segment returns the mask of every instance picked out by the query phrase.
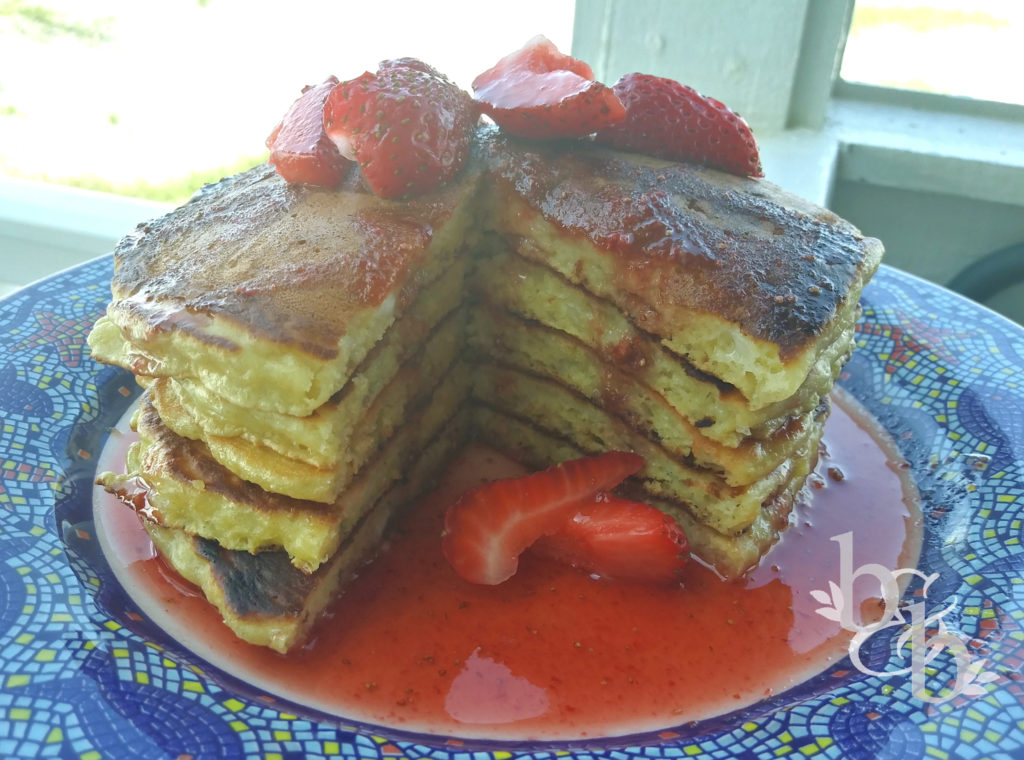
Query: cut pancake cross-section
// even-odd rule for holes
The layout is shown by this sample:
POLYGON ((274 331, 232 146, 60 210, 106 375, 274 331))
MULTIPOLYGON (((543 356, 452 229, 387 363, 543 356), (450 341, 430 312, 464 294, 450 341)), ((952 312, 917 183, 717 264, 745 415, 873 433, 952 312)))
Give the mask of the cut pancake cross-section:
POLYGON ((427 491, 467 441, 490 446, 533 468, 612 449, 637 452, 646 464, 621 490, 672 515, 686 529, 693 554, 729 579, 754 567, 784 529, 818 456, 832 388, 852 349, 861 291, 880 263, 882 246, 833 214, 761 180, 609 150, 588 142, 532 142, 481 129, 468 165, 452 183, 410 199, 385 201, 364 189, 355 173, 336 189, 288 185, 267 166, 210 185, 184 206, 128 235, 117 248, 110 306, 89 337, 94 358, 132 371, 146 390, 133 423, 140 437, 128 453, 125 472, 101 474, 103 486, 134 506, 165 561, 198 586, 240 638, 284 651, 300 643, 322 611, 376 551, 405 508, 427 491))

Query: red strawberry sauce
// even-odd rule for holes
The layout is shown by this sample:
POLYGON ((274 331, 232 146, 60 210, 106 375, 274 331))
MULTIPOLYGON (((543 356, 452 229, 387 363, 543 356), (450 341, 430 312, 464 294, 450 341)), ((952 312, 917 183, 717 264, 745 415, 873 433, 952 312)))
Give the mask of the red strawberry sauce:
MULTIPOLYGON (((509 474, 515 467, 484 448, 471 449, 450 469, 440 490, 414 508, 383 554, 348 590, 305 648, 286 657, 239 641, 219 622, 218 614, 154 557, 132 511, 110 497, 97 500, 97 526, 116 547, 111 561, 140 594, 167 609, 173 629, 186 630, 202 656, 259 684, 261 689, 354 719, 405 730, 463 737, 572 739, 658 730, 730 711, 797 684, 846 654, 850 635, 818 614, 809 592, 839 580, 839 547, 829 537, 853 530, 854 567, 872 561, 893 569, 915 564, 921 539, 915 492, 893 451, 853 402, 840 395, 826 429, 827 456, 819 463, 812 506, 800 509, 784 538, 746 580, 726 583, 695 561, 690 563, 680 587, 667 589, 605 581, 525 555, 515 578, 497 587, 475 586, 459 579, 442 558, 439 537, 444 507, 464 488, 483 477, 509 474)), ((867 608, 878 589, 857 586, 857 604, 867 608)))

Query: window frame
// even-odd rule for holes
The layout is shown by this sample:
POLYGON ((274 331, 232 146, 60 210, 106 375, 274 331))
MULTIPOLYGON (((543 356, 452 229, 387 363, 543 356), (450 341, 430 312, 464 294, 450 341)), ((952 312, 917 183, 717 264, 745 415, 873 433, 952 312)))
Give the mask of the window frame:
POLYGON ((727 103, 749 119, 760 142, 767 178, 816 201, 827 203, 835 183, 843 178, 910 190, 925 190, 1024 206, 1024 106, 853 83, 839 78, 840 66, 853 14, 854 0, 781 0, 753 5, 746 0, 720 0, 714 4, 690 0, 577 0, 573 53, 593 63, 598 77, 611 82, 622 73, 614 67, 619 60, 638 61, 651 73, 677 78, 727 103), (721 71, 730 68, 757 72, 757 78, 775 84, 773 88, 746 87, 721 71), (791 60, 766 44, 780 28, 799 43, 791 60), (722 33, 710 46, 706 36, 709 28, 722 33), (639 39, 636 28, 658 30, 639 39), (765 103, 782 99, 784 103, 769 109, 765 103), (658 49, 652 52, 651 40, 657 37, 658 49), (715 22, 728 17, 728 26, 715 22))

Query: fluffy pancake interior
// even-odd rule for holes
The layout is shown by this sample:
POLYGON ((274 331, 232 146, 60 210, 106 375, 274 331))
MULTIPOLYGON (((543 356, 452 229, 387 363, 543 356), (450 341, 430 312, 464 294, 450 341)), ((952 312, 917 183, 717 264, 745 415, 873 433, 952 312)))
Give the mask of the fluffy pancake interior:
POLYGON ((487 355, 495 362, 522 370, 528 374, 550 379, 573 391, 658 443, 677 458, 691 461, 695 466, 721 475, 729 486, 748 485, 767 475, 802 446, 810 430, 807 423, 815 411, 803 412, 797 407, 781 426, 764 439, 749 436, 732 448, 706 437, 702 432, 713 426, 714 410, 706 410, 702 419, 688 420, 662 395, 645 383, 644 379, 615 364, 613 359, 605 359, 567 334, 541 324, 478 306, 471 325, 471 343, 478 355, 487 355))
MULTIPOLYGON (((818 360, 811 368, 802 385, 789 397, 754 410, 740 392, 720 379, 701 371, 650 334, 637 327, 616 305, 585 290, 551 268, 516 253, 499 240, 489 247, 487 258, 480 263, 475 274, 481 305, 500 307, 521 318, 557 329, 592 350, 606 363, 633 376, 664 397, 686 420, 699 425, 702 436, 734 448, 750 435, 763 440, 784 425, 787 419, 813 410, 830 389, 852 347, 852 326, 822 349, 818 360)), ((519 250, 532 247, 528 241, 518 241, 519 250)))
POLYGON ((357 523, 387 488, 404 477, 416 454, 430 444, 457 413, 468 392, 468 375, 457 366, 448 371, 427 402, 388 440, 341 495, 330 505, 271 493, 239 477, 212 459, 204 443, 179 437, 165 427, 152 407, 144 399, 137 422, 140 441, 129 449, 125 474, 105 473, 99 477, 102 484, 128 503, 145 502, 149 517, 160 525, 215 539, 223 548, 252 552, 283 549, 301 571, 311 572, 327 561, 357 523))
MULTIPOLYGON (((411 355, 376 393, 358 394, 371 397, 359 405, 348 403, 347 397, 323 415, 334 417, 329 422, 333 436, 324 444, 329 447, 324 466, 280 453, 281 446, 268 446, 262 441, 252 441, 253 435, 228 437, 211 433, 207 421, 157 391, 164 385, 156 383, 150 394, 164 424, 178 435, 202 441, 212 458, 238 476, 268 491, 298 499, 332 503, 373 455, 417 409, 428 400, 433 389, 454 363, 462 345, 463 314, 457 309, 442 321, 425 342, 411 348, 411 355), (347 419, 349 412, 357 412, 359 417, 347 419)), ((356 386, 366 389, 377 385, 377 378, 361 376, 356 386)), ((281 427, 269 429, 281 441, 281 427)), ((285 429, 293 429, 298 425, 290 420, 285 429)))
MULTIPOLYGON (((795 477, 808 474, 798 465, 819 442, 826 414, 808 423, 809 432, 799 449, 763 477, 746 486, 730 486, 718 475, 672 455, 658 442, 652 440, 578 395, 551 381, 498 365, 480 365, 475 374, 474 396, 489 407, 553 435, 567 439, 577 448, 590 455, 610 450, 634 451, 644 457, 645 465, 637 476, 646 491, 660 498, 687 503, 696 517, 717 531, 728 534, 742 532, 756 520, 762 504, 769 496, 795 477)), ((498 448, 508 448, 499 442, 498 448)))
POLYGON ((320 614, 378 549, 386 528, 403 507, 430 488, 448 460, 464 439, 464 415, 459 415, 435 440, 428 444, 407 471, 406 476, 384 492, 329 560, 314 573, 306 574, 292 565, 289 556, 284 551, 267 551, 254 554, 226 549, 211 540, 198 538, 180 529, 164 527, 145 519, 143 524, 162 556, 182 576, 199 587, 207 599, 219 610, 226 625, 245 641, 285 653, 301 642, 320 614))
POLYGON ((202 384, 189 379, 161 378, 154 384, 153 402, 166 424, 181 435, 203 440, 209 437, 236 438, 266 447, 285 456, 321 468, 334 468, 342 458, 345 444, 351 438, 351 430, 365 413, 367 407, 411 356, 421 351, 440 321, 453 313, 462 299, 464 262, 459 260, 435 282, 425 288, 416 300, 372 350, 337 394, 308 416, 296 416, 241 406, 211 392, 202 384))
MULTIPOLYGON (((693 555, 712 567, 724 578, 737 578, 757 563, 786 527, 789 515, 800 495, 804 479, 813 469, 817 456, 816 448, 813 455, 796 463, 800 471, 765 498, 752 522, 739 533, 722 533, 711 526, 687 503, 662 498, 648 490, 644 484, 626 491, 626 495, 646 502, 670 515, 680 523, 686 532, 693 555)), ((473 410, 478 439, 528 466, 539 469, 551 462, 564 461, 587 455, 588 451, 569 438, 561 436, 485 405, 477 405, 473 410)))

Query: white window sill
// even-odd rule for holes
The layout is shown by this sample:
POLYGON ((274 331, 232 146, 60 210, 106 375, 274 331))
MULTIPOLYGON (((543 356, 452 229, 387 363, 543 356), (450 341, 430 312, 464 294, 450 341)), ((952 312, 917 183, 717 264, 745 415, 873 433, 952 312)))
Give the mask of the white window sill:
POLYGON ((1024 206, 1024 120, 965 113, 954 113, 911 106, 850 98, 836 98, 830 105, 825 126, 822 131, 794 130, 758 136, 767 179, 814 201, 828 206, 831 190, 838 180, 849 180, 912 191, 937 192, 976 200, 1024 206))
POLYGON ((109 252, 120 238, 142 221, 160 215, 169 209, 169 205, 56 185, 21 180, 0 176, 0 249, 2 253, 3 281, 0 285, 1 294, 82 262, 109 252))
POLYGON ((836 135, 827 131, 815 131, 807 129, 794 129, 757 136, 765 179, 785 189, 820 205, 827 206, 835 180, 840 143, 836 135))

